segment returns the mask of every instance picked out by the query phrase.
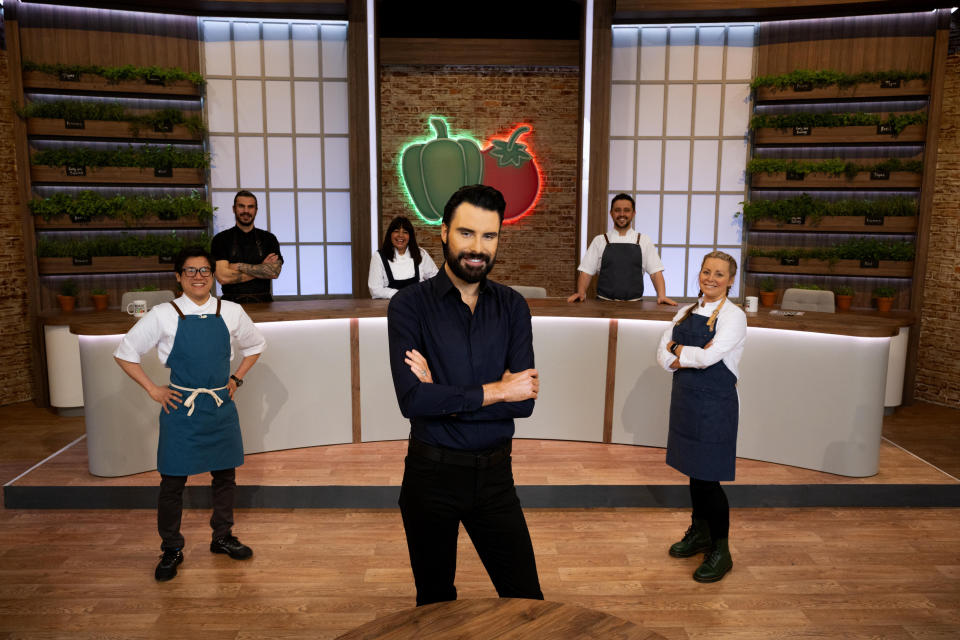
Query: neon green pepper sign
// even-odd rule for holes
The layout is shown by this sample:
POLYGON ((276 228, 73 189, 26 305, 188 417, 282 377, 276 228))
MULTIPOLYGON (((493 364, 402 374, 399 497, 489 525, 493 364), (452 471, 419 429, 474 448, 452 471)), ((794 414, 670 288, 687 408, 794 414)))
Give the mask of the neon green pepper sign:
POLYGON ((401 152, 400 167, 401 180, 418 214, 428 223, 436 224, 441 221, 445 204, 451 195, 462 186, 482 183, 484 163, 479 144, 471 137, 449 138, 448 125, 442 117, 431 117, 429 122, 435 133, 434 139, 412 143, 401 152))

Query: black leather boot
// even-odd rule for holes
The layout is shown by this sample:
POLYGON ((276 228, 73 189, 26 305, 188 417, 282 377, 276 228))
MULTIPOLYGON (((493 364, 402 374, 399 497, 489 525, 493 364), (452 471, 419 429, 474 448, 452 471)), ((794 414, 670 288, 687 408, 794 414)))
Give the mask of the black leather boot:
POLYGON ((698 582, 705 583, 715 582, 721 580, 732 568, 732 558, 729 551, 727 538, 723 538, 717 540, 710 551, 705 554, 704 561, 693 574, 693 579, 698 582))
POLYGON ((711 546, 711 538, 707 521, 702 519, 693 518, 692 523, 684 535, 682 540, 673 544, 669 550, 669 554, 674 557, 681 558, 689 557, 710 550, 711 546))

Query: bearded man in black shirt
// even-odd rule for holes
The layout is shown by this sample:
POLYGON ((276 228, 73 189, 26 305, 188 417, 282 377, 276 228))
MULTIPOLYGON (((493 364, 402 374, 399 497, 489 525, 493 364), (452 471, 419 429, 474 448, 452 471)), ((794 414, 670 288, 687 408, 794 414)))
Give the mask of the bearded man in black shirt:
POLYGON ((211 253, 216 263, 215 275, 222 288, 223 299, 239 303, 272 302, 270 281, 280 276, 283 260, 277 238, 266 230, 253 228, 258 207, 256 197, 250 191, 242 190, 236 194, 233 206, 236 222, 236 226, 216 234, 212 240, 211 253))

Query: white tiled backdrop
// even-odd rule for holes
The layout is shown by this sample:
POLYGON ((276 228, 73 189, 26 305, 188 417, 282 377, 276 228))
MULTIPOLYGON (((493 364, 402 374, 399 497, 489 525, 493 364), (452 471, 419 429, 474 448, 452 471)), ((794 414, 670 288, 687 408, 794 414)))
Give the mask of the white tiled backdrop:
POLYGON ((328 295, 352 293, 349 199, 348 126, 346 23, 216 18, 201 20, 207 86, 205 104, 212 158, 211 187, 213 205, 218 207, 214 220, 214 233, 235 225, 231 204, 237 189, 247 189, 257 194, 259 209, 256 225, 269 230, 278 237, 285 260, 283 271, 272 287, 275 295, 328 295))
MULTIPOLYGON (((636 199, 637 213, 634 227, 653 238, 664 264, 668 296, 691 297, 698 293, 697 276, 703 255, 717 248, 732 254, 742 266, 742 225, 734 216, 746 194, 745 171, 750 110, 749 83, 752 76, 755 33, 755 25, 732 25, 664 26, 615 26, 613 30, 610 144, 609 197, 624 191, 636 199)), ((739 278, 730 295, 739 295, 739 278)), ((647 278, 646 290, 654 291, 647 278)))

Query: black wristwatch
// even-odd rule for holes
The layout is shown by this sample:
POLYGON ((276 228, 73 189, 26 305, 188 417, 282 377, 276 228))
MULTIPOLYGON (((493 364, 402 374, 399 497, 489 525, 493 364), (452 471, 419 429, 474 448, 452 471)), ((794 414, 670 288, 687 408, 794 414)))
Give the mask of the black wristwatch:
POLYGON ((673 342, 673 344, 669 347, 669 351, 672 355, 676 355, 676 350, 679 345, 679 343, 673 342))
POLYGON ((231 374, 230 377, 236 384, 238 388, 243 385, 244 381, 236 376, 231 374))

